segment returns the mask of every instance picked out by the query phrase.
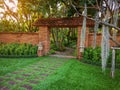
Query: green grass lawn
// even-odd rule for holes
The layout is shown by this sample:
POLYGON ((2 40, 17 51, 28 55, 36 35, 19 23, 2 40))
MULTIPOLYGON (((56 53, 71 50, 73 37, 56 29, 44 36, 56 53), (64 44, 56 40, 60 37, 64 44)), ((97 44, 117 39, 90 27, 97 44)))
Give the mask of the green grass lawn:
MULTIPOLYGON (((34 76, 32 76, 29 78, 25 79, 25 81, 20 83, 19 85, 13 86, 12 86, 11 90, 16 90, 17 87, 17 90, 27 90, 23 88, 19 88, 20 85, 27 84, 29 79, 33 79, 36 77, 40 77, 38 76, 42 73, 40 72, 45 72, 45 70, 50 70, 49 68, 54 66, 58 64, 58 63, 62 63, 63 64, 56 69, 51 72, 53 73, 44 78, 44 80, 43 80, 38 83, 34 85, 30 84, 33 88, 31 89, 36 90, 120 90, 120 70, 116 70, 116 74, 114 79, 113 80, 110 76, 110 69, 107 69, 105 73, 103 74, 101 70, 101 67, 91 65, 82 63, 81 62, 76 60, 77 59, 66 59, 51 57, 41 57, 39 58, 23 59, 17 58, 19 59, 8 59, 0 58, 0 73, 1 77, 3 77, 7 75, 12 75, 12 78, 17 77, 17 76, 10 74, 13 72, 21 70, 26 68, 25 72, 29 73, 33 70, 29 68, 33 65, 37 65, 36 66, 37 69, 39 66, 39 64, 45 65, 46 67, 47 68, 42 68, 42 71, 39 72, 37 71, 34 72, 34 76)), ((3 86, 4 84, 7 85, 9 85, 4 81, 3 86)), ((22 76, 22 78, 26 78, 24 77, 22 76)), ((48 71, 47 73, 49 73, 48 71)))
POLYGON ((4 75, 13 71, 18 70, 27 66, 31 64, 33 64, 43 59, 43 57, 39 58, 0 58, 0 76, 3 75, 4 75))

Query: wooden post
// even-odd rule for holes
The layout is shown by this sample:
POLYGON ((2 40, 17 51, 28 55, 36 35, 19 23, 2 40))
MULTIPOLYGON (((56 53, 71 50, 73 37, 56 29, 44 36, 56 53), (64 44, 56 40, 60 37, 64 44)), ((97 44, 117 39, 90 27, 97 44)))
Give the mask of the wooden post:
POLYGON ((115 50, 116 49, 112 48, 112 61, 111 74, 112 78, 114 78, 115 68, 115 50))

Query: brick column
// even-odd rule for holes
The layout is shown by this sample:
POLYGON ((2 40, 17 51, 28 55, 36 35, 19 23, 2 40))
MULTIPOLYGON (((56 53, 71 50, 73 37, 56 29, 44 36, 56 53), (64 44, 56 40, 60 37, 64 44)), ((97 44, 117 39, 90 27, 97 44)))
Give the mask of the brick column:
POLYGON ((43 44, 43 55, 47 55, 50 49, 50 31, 48 27, 46 26, 43 26, 39 27, 39 33, 38 31, 39 35, 39 42, 42 42, 43 44))

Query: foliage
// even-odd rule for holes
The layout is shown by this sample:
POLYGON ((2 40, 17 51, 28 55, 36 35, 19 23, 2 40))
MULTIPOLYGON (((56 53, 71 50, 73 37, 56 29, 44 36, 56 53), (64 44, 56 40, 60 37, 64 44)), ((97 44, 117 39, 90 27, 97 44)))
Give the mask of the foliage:
MULTIPOLYGON (((83 62, 91 63, 92 64, 101 65, 101 48, 99 47, 97 47, 94 49, 91 47, 87 48, 86 48, 84 53, 82 54, 83 56, 83 62)), ((119 69, 120 65, 120 58, 119 60, 120 56, 120 50, 116 50, 116 58, 115 63, 116 61, 116 67, 118 67, 119 69)), ((108 58, 108 63, 107 61, 109 67, 110 65, 111 67, 112 55, 112 51, 110 51, 110 54, 108 58)))
POLYGON ((55 54, 55 50, 54 49, 50 49, 49 54, 55 54))
POLYGON ((2 43, 0 45, 0 56, 30 56, 31 55, 32 56, 37 55, 37 46, 34 46, 30 44, 24 44, 12 43, 8 44, 2 43))
POLYGON ((53 28, 51 31, 51 49, 57 50, 60 51, 64 51, 65 49, 65 47, 69 47, 74 48, 76 47, 77 37, 77 32, 76 28, 53 28))
POLYGON ((101 49, 98 47, 94 49, 90 47, 88 48, 86 48, 82 55, 83 55, 83 60, 88 61, 90 63, 101 63, 101 49))

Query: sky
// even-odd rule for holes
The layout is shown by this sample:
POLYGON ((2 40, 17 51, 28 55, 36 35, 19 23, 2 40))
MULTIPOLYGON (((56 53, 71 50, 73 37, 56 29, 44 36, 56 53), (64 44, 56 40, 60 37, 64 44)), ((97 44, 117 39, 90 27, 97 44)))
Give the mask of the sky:
MULTIPOLYGON (((17 10, 17 6, 18 0, 4 0, 4 1, 6 4, 10 9, 11 10, 14 12, 18 11, 17 10)), ((0 12, 5 12, 3 11, 7 10, 5 6, 5 9, 0 8, 0 12)), ((0 17, 4 16, 2 15, 4 14, 0 14, 0 17)))
POLYGON ((5 2, 13 12, 16 12, 17 10, 17 6, 18 0, 4 0, 5 2))

